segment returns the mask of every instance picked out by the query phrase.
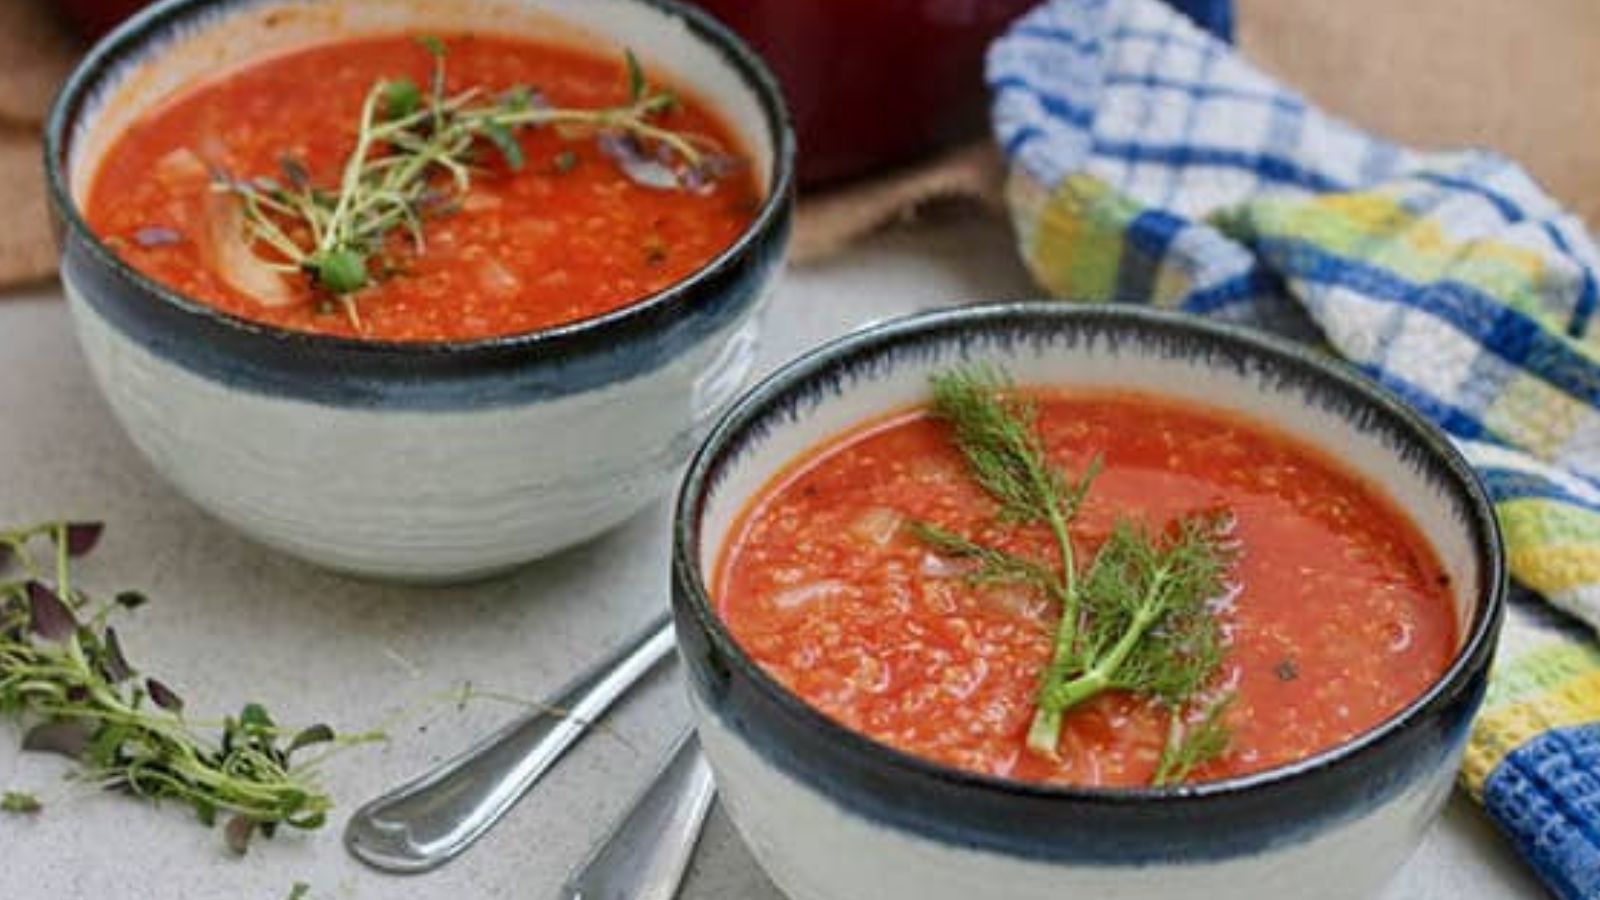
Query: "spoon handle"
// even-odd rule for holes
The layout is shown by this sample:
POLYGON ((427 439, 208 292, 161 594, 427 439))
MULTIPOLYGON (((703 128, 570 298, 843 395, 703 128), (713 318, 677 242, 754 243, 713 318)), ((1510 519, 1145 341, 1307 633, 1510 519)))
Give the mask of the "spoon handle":
POLYGON ((345 845, 352 855, 377 869, 397 873, 424 873, 454 858, 498 821, 615 702, 672 652, 674 641, 670 615, 663 614, 620 650, 577 678, 540 709, 517 720, 455 758, 361 807, 353 814, 345 830, 345 845))
POLYGON ((680 738, 667 764, 641 794, 608 837, 567 881, 561 900, 675 900, 716 792, 711 771, 692 732, 680 738))

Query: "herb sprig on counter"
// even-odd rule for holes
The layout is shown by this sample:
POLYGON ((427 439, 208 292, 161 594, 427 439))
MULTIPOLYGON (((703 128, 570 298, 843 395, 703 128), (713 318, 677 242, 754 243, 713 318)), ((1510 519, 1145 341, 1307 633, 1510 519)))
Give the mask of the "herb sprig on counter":
MULTIPOLYGON (((566 139, 593 138, 633 181, 658 189, 705 190, 732 165, 709 138, 673 130, 661 120, 680 105, 676 95, 650 84, 638 59, 629 51, 624 55, 628 100, 619 106, 597 108, 558 107, 536 88, 520 87, 490 96, 477 87, 448 95, 445 84, 446 45, 435 37, 419 39, 433 57, 433 72, 426 87, 404 78, 376 82, 364 98, 353 147, 333 188, 317 185, 303 163, 287 157, 280 164, 282 178, 242 179, 216 172, 216 188, 236 197, 241 205, 248 239, 273 257, 264 261, 280 272, 304 274, 315 288, 340 303, 356 328, 361 328, 355 294, 394 267, 384 256, 386 239, 398 228, 418 254, 426 248, 425 220, 457 210, 471 186, 480 150, 491 149, 515 172, 528 164, 518 136, 523 129, 550 126, 566 139)), ((569 150, 555 158, 556 172, 570 171, 578 162, 569 150)))
POLYGON ((119 632, 108 622, 114 612, 143 605, 144 595, 125 591, 109 603, 95 601, 73 581, 73 562, 93 550, 103 530, 98 523, 53 522, 0 533, 0 713, 26 725, 22 749, 58 752, 79 761, 79 781, 153 800, 174 800, 190 806, 207 826, 226 816, 225 837, 230 847, 241 854, 254 834, 272 835, 277 828, 315 829, 323 825, 332 803, 314 780, 316 760, 302 764, 298 758, 308 748, 373 740, 375 736, 340 737, 326 724, 295 730, 281 729, 261 705, 249 704, 221 723, 219 741, 200 736, 178 693, 157 678, 140 673, 125 655, 119 632))
POLYGON ((915 523, 913 532, 938 553, 975 562, 974 580, 980 583, 1011 582, 1034 586, 1060 606, 1051 659, 1042 675, 1027 743, 1034 752, 1055 756, 1065 714, 1108 690, 1127 691, 1161 704, 1170 712, 1170 732, 1154 777, 1155 784, 1173 784, 1227 751, 1229 736, 1225 720, 1228 696, 1204 704, 1202 696, 1220 669, 1224 646, 1214 602, 1227 592, 1226 576, 1236 554, 1228 516, 1189 514, 1156 533, 1121 519, 1082 567, 1071 527, 1101 467, 1098 457, 1074 478, 1050 462, 1037 423, 1037 411, 1000 372, 970 368, 937 375, 932 381, 934 415, 947 423, 974 479, 998 506, 998 524, 1014 526, 1044 525, 1049 529, 1059 558, 1052 562, 1030 558, 968 538, 931 523, 915 523))
POLYGON ((32 794, 27 792, 13 791, 7 790, 0 797, 0 812, 18 815, 33 815, 42 811, 44 805, 32 794))

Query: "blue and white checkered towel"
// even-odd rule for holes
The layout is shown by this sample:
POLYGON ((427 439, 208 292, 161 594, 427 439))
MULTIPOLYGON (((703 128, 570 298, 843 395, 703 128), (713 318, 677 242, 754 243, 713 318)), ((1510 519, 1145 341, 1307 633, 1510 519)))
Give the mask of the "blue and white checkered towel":
POLYGON ((1600 254, 1580 220, 1566 213, 1512 162, 1485 152, 1427 155, 1373 137, 1317 110, 1156 0, 1052 0, 1017 22, 989 53, 995 129, 1010 164, 1008 197, 1025 261, 1046 289, 1069 299, 1150 303, 1252 324, 1326 345, 1431 418, 1457 441, 1488 486, 1505 532, 1510 565, 1522 598, 1509 618, 1488 700, 1474 730, 1463 781, 1555 892, 1568 900, 1600 898, 1600 645, 1580 622, 1600 628, 1600 327, 1595 318, 1600 254))

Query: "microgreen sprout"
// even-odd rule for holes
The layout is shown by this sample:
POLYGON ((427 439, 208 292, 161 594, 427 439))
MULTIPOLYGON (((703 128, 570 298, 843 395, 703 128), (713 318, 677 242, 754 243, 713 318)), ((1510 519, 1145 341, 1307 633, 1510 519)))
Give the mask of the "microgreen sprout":
MULTIPOLYGON (((315 781, 315 760, 302 765, 296 755, 317 745, 343 746, 375 738, 371 735, 341 737, 325 724, 291 730, 279 726, 261 705, 251 703, 220 723, 215 741, 199 733, 208 726, 188 718, 182 697, 164 682, 139 670, 129 660, 110 616, 144 605, 144 595, 126 591, 107 604, 96 601, 73 581, 72 563, 94 549, 103 531, 98 523, 53 522, 0 533, 0 713, 24 726, 23 749, 63 754, 78 761, 75 777, 84 783, 153 800, 173 800, 187 805, 208 825, 223 815, 228 846, 242 853, 253 834, 272 835, 277 828, 316 829, 325 823, 332 801, 315 781)), ((25 811, 26 795, 6 795, 7 811, 25 811)))
MULTIPOLYGON (((392 270, 382 264, 389 235, 399 231, 416 254, 426 250, 425 220, 456 210, 472 185, 481 150, 491 148, 512 172, 528 165, 519 136, 524 130, 548 126, 567 139, 594 138, 630 179, 651 188, 703 192, 729 165, 711 139, 673 130, 660 120, 680 105, 676 95, 651 85, 639 60, 630 50, 623 56, 628 99, 621 105, 597 108, 559 107, 534 87, 520 87, 491 96, 476 86, 449 94, 446 89, 447 44, 432 36, 418 39, 434 61, 426 87, 404 78, 376 82, 366 95, 355 129, 355 143, 334 186, 317 185, 304 165, 289 157, 281 161, 279 178, 242 179, 217 171, 215 188, 236 197, 241 207, 247 236, 266 264, 286 274, 302 274, 318 292, 340 304, 356 330, 363 328, 355 296, 392 270)), ((579 160, 570 150, 558 154, 553 165, 557 174, 571 171, 579 160)))

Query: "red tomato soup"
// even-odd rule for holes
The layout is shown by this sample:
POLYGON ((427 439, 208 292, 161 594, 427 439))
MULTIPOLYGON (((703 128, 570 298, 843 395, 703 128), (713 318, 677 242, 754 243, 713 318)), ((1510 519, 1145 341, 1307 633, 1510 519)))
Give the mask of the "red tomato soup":
MULTIPOLYGON (((997 525, 997 506, 974 482, 945 424, 918 410, 865 426, 810 453, 756 497, 723 552, 713 590, 719 611, 738 642, 779 682, 843 725, 906 752, 955 767, 1023 780, 1093 786, 1149 784, 1168 733, 1169 715, 1149 700, 1116 691, 1068 711, 1056 759, 1030 750, 1025 740, 1059 612, 1038 590, 1019 586, 979 586, 905 527, 908 521, 931 522, 1008 550, 1049 559, 1051 534, 1044 526, 997 525)), ((1397 712, 1443 674, 1458 644, 1448 581, 1429 544, 1393 502, 1324 455, 1282 434, 1230 414, 1133 393, 1039 393, 1039 429, 1052 461, 1075 473, 1101 453, 1104 465, 1071 529, 1080 556, 1092 553, 1119 515, 1157 526, 1196 511, 1231 510, 1240 550, 1228 579, 1238 591, 1221 613, 1226 650, 1216 687, 1235 692, 1224 717, 1233 734, 1227 752, 1196 770, 1188 780, 1218 779, 1275 767, 1345 742, 1397 712)))
MULTIPOLYGON (((283 159, 295 160, 317 188, 335 189, 356 142, 364 99, 376 83, 407 79, 427 90, 434 60, 428 48, 411 35, 352 39, 269 58, 189 89, 138 121, 111 146, 88 193, 87 216, 92 228, 131 266, 174 289, 237 316, 294 330, 400 341, 475 339, 533 331, 617 310, 680 281, 730 246, 751 221, 763 197, 751 167, 728 126, 704 104, 676 90, 677 102, 651 122, 715 149, 723 172, 697 189, 664 189, 630 178, 591 130, 542 125, 512 135, 525 161, 517 168, 485 140, 470 153, 471 189, 423 222, 424 245, 414 246, 401 228, 385 235, 371 285, 357 292, 358 321, 298 273, 270 276, 288 285, 271 303, 219 261, 219 217, 216 172, 238 180, 284 177, 283 159)), ((631 82, 622 58, 513 38, 460 35, 444 37, 447 94, 475 89, 481 99, 532 87, 543 102, 562 107, 603 108, 629 103, 631 82)), ((272 256, 258 239, 250 248, 260 258, 272 256)))

